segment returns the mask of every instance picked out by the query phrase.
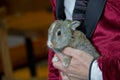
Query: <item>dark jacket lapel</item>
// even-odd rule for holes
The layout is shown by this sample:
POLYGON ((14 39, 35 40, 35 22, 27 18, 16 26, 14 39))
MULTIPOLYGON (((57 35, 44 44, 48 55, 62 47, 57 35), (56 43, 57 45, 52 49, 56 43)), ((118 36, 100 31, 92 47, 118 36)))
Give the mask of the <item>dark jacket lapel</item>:
POLYGON ((86 16, 84 24, 85 32, 86 35, 89 39, 91 37, 93 33, 100 18, 102 14, 106 0, 89 0, 86 11, 86 13, 85 18, 86 16))
POLYGON ((63 21, 66 17, 65 18, 64 7, 64 0, 56 0, 56 17, 58 20, 63 19, 63 21))

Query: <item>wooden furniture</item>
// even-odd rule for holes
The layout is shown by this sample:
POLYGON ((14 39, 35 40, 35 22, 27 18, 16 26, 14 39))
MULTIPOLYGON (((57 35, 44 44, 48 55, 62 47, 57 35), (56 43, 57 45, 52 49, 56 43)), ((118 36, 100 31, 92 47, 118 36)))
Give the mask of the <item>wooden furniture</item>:
MULTIPOLYGON (((53 23, 53 16, 52 12, 49 12, 48 10, 50 6, 46 5, 48 6, 47 10, 43 9, 44 7, 39 10, 34 11, 32 10, 24 10, 23 12, 20 10, 22 12, 19 12, 15 13, 14 11, 10 12, 10 15, 6 15, 2 21, 4 25, 5 26, 0 27, 0 31, 1 41, 2 45, 1 43, 2 58, 4 70, 4 73, 7 80, 12 80, 13 76, 11 61, 9 54, 9 48, 8 48, 6 39, 8 34, 13 35, 20 35, 25 36, 26 44, 26 48, 28 52, 27 57, 28 55, 28 62, 30 66, 31 71, 31 75, 34 76, 35 76, 35 70, 34 57, 33 52, 34 52, 32 48, 32 42, 31 38, 37 36, 35 35, 40 35, 41 33, 45 33, 43 34, 47 35, 46 28, 47 30, 52 21, 53 23), (14 12, 15 14, 11 13, 14 12)), ((45 0, 44 5, 46 2, 45 0)), ((10 2, 9 0, 7 1, 10 2)), ((20 6, 18 7, 20 8, 20 6)), ((22 8, 22 5, 21 6, 22 8)))
POLYGON ((2 54, 1 55, 4 69, 4 73, 5 75, 8 79, 12 79, 13 75, 12 74, 12 66, 10 57, 9 50, 7 43, 7 33, 5 28, 1 28, 0 31, 0 38, 1 48, 1 52, 2 54))

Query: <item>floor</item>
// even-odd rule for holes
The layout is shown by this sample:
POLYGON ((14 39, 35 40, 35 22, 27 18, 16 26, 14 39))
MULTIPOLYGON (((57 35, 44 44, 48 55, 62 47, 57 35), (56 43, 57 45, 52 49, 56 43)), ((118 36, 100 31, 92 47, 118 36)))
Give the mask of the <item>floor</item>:
MULTIPOLYGON (((15 70, 14 73, 14 77, 15 79, 13 80, 47 80, 48 72, 47 60, 44 60, 36 64, 36 70, 37 74, 36 77, 32 77, 30 76, 30 72, 28 68, 29 67, 25 67, 15 70)), ((2 80, 6 80, 4 77, 4 75, 2 79, 2 80)))

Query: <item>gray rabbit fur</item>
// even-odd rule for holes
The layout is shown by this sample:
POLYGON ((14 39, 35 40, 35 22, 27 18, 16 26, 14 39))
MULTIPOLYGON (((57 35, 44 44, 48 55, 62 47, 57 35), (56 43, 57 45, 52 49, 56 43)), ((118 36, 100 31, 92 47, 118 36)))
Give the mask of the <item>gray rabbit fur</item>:
POLYGON ((64 59, 63 57, 63 59, 62 63, 64 67, 68 67, 70 63, 71 59, 71 57, 66 55, 65 56, 62 52, 62 50, 66 47, 71 47, 73 48, 82 50, 86 52, 95 58, 96 58, 100 55, 99 54, 88 39, 86 37, 84 33, 75 29, 79 26, 80 26, 80 22, 78 21, 66 20, 62 21, 64 20, 56 20, 56 21, 52 23, 48 31, 48 39, 47 44, 49 48, 53 49, 54 52, 59 53, 63 54, 64 59))

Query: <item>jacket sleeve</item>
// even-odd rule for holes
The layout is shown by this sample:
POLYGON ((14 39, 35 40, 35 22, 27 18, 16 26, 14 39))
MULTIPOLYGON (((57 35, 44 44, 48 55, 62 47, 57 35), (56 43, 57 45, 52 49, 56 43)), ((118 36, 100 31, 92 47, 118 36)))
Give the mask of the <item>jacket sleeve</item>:
POLYGON ((111 56, 106 56, 108 57, 104 56, 106 57, 102 56, 98 59, 98 64, 102 72, 103 78, 103 80, 120 80, 120 53, 119 55, 111 56))

